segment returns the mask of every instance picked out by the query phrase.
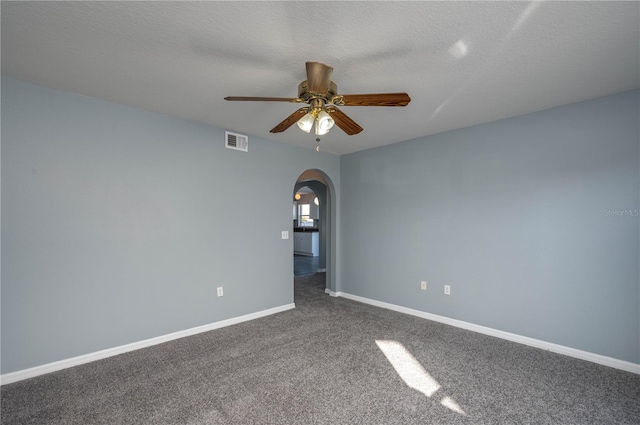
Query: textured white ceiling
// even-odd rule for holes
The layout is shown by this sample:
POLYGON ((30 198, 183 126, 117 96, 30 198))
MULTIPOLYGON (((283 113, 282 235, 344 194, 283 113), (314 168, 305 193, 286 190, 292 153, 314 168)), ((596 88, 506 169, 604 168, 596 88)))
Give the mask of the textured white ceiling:
POLYGON ((334 67, 333 78, 341 94, 351 94, 407 91, 413 100, 406 108, 346 107, 341 109, 365 129, 359 135, 347 136, 337 127, 321 139, 321 149, 338 155, 637 88, 640 80, 640 2, 59 2, 1 2, 2 72, 4 76, 180 117, 231 130, 315 149, 315 136, 303 133, 294 126, 282 134, 272 134, 268 131, 300 106, 288 103, 224 102, 225 95, 296 97, 298 83, 305 79, 305 61, 321 61, 334 67))

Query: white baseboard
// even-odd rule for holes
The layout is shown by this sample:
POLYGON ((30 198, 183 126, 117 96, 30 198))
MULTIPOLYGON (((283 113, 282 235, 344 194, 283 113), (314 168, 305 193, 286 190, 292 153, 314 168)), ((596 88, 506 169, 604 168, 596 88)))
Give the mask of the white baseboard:
POLYGON ((295 308, 295 303, 289 304, 241 316, 164 335, 136 342, 91 353, 22 370, 5 374, 0 376, 0 386, 75 366, 155 345, 181 338, 225 327, 260 318, 295 308))
POLYGON ((325 293, 333 297, 337 297, 340 296, 341 293, 339 292, 335 292, 330 290, 330 288, 325 288, 325 293))
POLYGON ((417 310, 342 292, 331 292, 330 296, 341 297, 383 308, 430 320, 488 335, 557 353, 584 360, 637 374, 640 374, 640 364, 638 364, 601 355, 519 335, 486 327, 417 310))

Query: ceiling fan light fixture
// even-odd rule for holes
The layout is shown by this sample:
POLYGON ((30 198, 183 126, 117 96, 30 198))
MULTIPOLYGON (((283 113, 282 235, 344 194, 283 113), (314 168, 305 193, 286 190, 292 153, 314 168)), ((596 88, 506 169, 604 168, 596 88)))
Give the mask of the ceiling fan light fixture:
MULTIPOLYGON (((315 135, 320 136, 327 134, 335 124, 345 133, 350 136, 356 135, 363 131, 363 128, 341 111, 337 106, 387 106, 396 107, 407 106, 412 99, 406 93, 338 94, 337 85, 331 80, 333 70, 331 66, 317 62, 305 62, 307 79, 298 84, 298 98, 235 96, 224 97, 228 101, 255 101, 305 103, 309 105, 298 109, 269 131, 273 133, 279 133, 287 131, 295 122, 303 132, 310 133, 315 123, 315 135)), ((461 43, 458 47, 463 52, 466 46, 461 43)))
POLYGON ((323 129, 321 129, 319 125, 316 125, 315 130, 315 135, 320 136, 327 134, 329 130, 323 129))
POLYGON ((325 111, 321 110, 317 115, 316 122, 316 128, 315 135, 324 135, 328 133, 330 129, 334 126, 335 122, 333 118, 325 111))
POLYGON ((310 112, 306 114, 299 120, 297 122, 298 127, 303 131, 307 133, 310 133, 311 129, 313 126, 315 119, 314 115, 310 112))

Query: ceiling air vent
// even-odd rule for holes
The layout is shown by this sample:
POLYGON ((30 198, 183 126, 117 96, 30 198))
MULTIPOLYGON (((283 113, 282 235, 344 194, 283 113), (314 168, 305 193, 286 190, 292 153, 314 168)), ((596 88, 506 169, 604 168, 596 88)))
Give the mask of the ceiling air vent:
POLYGON ((248 136, 227 131, 225 131, 225 148, 232 149, 241 151, 248 152, 248 136))

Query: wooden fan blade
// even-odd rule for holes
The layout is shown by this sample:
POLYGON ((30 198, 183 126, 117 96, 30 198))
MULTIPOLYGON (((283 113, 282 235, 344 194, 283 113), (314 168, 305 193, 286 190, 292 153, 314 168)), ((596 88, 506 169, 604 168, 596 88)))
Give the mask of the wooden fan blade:
POLYGON ((412 100, 407 93, 381 93, 379 94, 358 94, 342 95, 344 106, 405 106, 412 100))
POLYGON ((225 100, 230 101, 271 101, 290 102, 295 103, 302 102, 302 100, 298 98, 291 98, 269 97, 251 97, 233 96, 229 96, 224 98, 225 100))
POLYGON ((317 62, 306 62, 307 82, 309 91, 321 94, 325 94, 329 91, 333 68, 327 65, 317 62))
POLYGON ((269 131, 272 133, 277 133, 282 132, 286 130, 295 123, 307 113, 310 111, 310 107, 304 107, 297 110, 271 130, 269 131))
POLYGON ((335 124, 341 129, 348 135, 354 135, 359 133, 364 130, 354 121, 340 110, 335 107, 330 107, 326 110, 334 120, 335 124))

